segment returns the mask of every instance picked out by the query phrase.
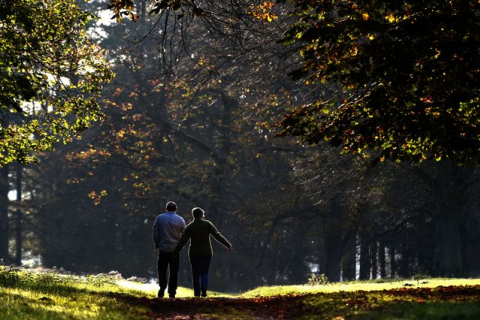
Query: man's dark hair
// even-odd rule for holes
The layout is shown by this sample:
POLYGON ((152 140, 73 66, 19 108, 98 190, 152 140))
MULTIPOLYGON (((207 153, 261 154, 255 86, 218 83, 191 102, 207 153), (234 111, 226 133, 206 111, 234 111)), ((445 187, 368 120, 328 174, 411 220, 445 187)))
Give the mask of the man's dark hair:
POLYGON ((204 210, 198 207, 196 207, 192 209, 192 214, 194 217, 195 218, 201 218, 204 214, 204 210))
POLYGON ((175 202, 171 201, 169 201, 166 205, 166 210, 168 211, 172 211, 172 212, 177 210, 177 206, 175 202))

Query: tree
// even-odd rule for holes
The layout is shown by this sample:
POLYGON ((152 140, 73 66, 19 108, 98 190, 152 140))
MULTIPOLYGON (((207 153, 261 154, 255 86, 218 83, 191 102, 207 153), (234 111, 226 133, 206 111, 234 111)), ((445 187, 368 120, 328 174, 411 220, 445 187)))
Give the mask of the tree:
POLYGON ((429 159, 449 159, 460 164, 467 162, 480 163, 480 132, 478 128, 480 117, 480 58, 478 51, 480 40, 480 3, 460 0, 438 1, 409 0, 405 1, 323 1, 293 0, 294 12, 299 19, 286 34, 282 42, 297 49, 303 57, 303 63, 290 74, 295 79, 304 80, 307 85, 328 82, 338 83, 342 88, 330 99, 318 98, 314 101, 295 110, 282 120, 282 135, 299 136, 310 143, 317 143, 325 139, 345 152, 356 154, 364 152, 368 148, 379 152, 373 161, 382 161, 386 159, 419 162, 429 159))
MULTIPOLYGON (((140 4, 138 22, 125 21, 109 26, 102 44, 108 46, 112 67, 117 76, 114 82, 106 86, 105 95, 109 97, 105 110, 106 118, 86 133, 82 139, 61 147, 40 163, 35 220, 40 231, 47 235, 41 239, 43 264, 61 266, 71 270, 102 272, 114 268, 126 275, 154 276, 154 253, 150 233, 154 217, 163 209, 166 200, 176 199, 181 207, 179 214, 190 220, 189 207, 200 206, 207 210, 207 215, 235 244, 237 255, 226 257, 221 249, 215 252, 217 269, 228 282, 212 284, 220 290, 248 289, 258 284, 306 281, 309 274, 308 262, 302 258, 311 246, 301 230, 305 226, 296 216, 303 211, 304 203, 294 202, 301 194, 286 172, 291 171, 290 160, 299 148, 292 139, 274 139, 270 123, 279 120, 286 110, 277 105, 266 112, 258 107, 270 102, 293 101, 292 90, 285 85, 289 77, 274 76, 266 70, 286 61, 280 54, 274 59, 264 54, 262 59, 254 60, 266 43, 254 44, 258 51, 235 58, 241 63, 224 65, 223 69, 213 68, 217 60, 231 54, 220 41, 206 42, 200 36, 190 39, 189 47, 203 65, 203 70, 188 55, 179 60, 182 75, 197 75, 208 68, 212 77, 202 76, 202 83, 163 79, 158 69, 157 39, 162 33, 154 32, 138 44, 134 43, 155 24, 155 17, 142 16, 144 6, 140 4)), ((199 35, 204 35, 206 30, 197 24, 193 26, 199 35)), ((190 279, 186 268, 184 279, 190 279)))
POLYGON ((10 169, 8 165, 0 168, 0 232, 0 259, 8 262, 10 257, 9 252, 9 214, 8 216, 9 203, 8 194, 10 190, 9 177, 9 173, 10 169))
MULTIPOLYGON (((387 159, 419 162, 429 159, 450 159, 458 163, 479 162, 480 134, 476 128, 479 120, 478 76, 480 61, 477 50, 480 38, 478 30, 480 4, 462 0, 435 2, 411 0, 407 1, 323 1, 295 0, 285 6, 293 5, 295 21, 281 41, 300 52, 303 61, 298 68, 290 73, 293 79, 303 79, 307 85, 322 83, 337 83, 340 88, 333 96, 319 96, 312 102, 291 112, 282 122, 282 135, 296 135, 313 144, 325 139, 335 146, 341 146, 342 152, 361 153, 368 148, 378 151, 375 162, 387 159)), ((249 17, 272 21, 279 16, 272 2, 259 3, 254 1, 189 1, 157 0, 152 3, 152 13, 175 17, 187 24, 194 19, 201 20, 212 33, 230 40, 237 34, 236 30, 249 29, 249 17)), ((133 0, 112 0, 110 5, 118 19, 124 16, 134 17, 133 0)))
POLYGON ((89 13, 81 11, 75 0, 50 1, 20 0, 22 1, 0 1, 0 75, 0 166, 16 160, 24 164, 35 161, 34 153, 53 148, 55 143, 61 141, 66 142, 87 128, 102 115, 98 101, 99 94, 103 83, 107 82, 113 77, 104 59, 102 50, 90 40, 86 32, 86 23, 94 17, 89 13))

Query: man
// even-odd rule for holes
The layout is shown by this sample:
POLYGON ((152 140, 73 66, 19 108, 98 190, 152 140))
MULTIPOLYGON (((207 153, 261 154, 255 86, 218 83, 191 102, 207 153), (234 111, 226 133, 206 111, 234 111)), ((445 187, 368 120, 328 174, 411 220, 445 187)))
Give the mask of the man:
POLYGON ((204 219, 205 213, 203 209, 197 207, 192 210, 194 221, 188 225, 180 240, 174 250, 174 254, 178 254, 189 239, 191 239, 189 253, 190 262, 192 271, 192 279, 195 297, 206 297, 207 293, 209 276, 209 268, 213 253, 210 237, 211 234, 215 239, 226 247, 230 253, 232 250, 232 246, 225 237, 223 237, 213 224, 209 221, 204 219))
POLYGON ((173 254, 174 249, 186 228, 185 220, 176 213, 177 209, 176 203, 171 201, 166 204, 166 212, 157 216, 153 226, 153 240, 156 248, 159 249, 158 262, 158 275, 160 288, 158 292, 158 297, 163 299, 167 283, 167 279, 169 278, 168 285, 168 293, 170 298, 175 298, 177 288, 179 267, 179 258, 178 254, 173 254), (169 277, 167 275, 167 269, 169 266, 169 277))

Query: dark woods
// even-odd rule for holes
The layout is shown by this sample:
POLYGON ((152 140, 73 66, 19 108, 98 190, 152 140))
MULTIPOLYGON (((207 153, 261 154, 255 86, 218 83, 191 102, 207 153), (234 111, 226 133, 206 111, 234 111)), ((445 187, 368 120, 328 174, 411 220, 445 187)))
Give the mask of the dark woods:
MULTIPOLYGON (((247 30, 233 25, 223 31, 231 42, 227 42, 205 24, 189 21, 189 34, 171 29, 168 38, 157 27, 166 21, 149 15, 146 2, 138 1, 137 22, 125 21, 91 29, 106 50, 116 77, 103 91, 105 119, 85 133, 82 139, 58 147, 57 152, 42 155, 39 165, 16 170, 14 164, 2 168, 0 179, 0 255, 5 263, 14 263, 15 256, 40 257, 42 265, 82 272, 105 272, 116 269, 125 276, 155 277, 156 257, 150 233, 154 219, 168 200, 175 200, 179 206, 178 213, 190 222, 190 208, 200 206, 206 210, 206 216, 233 242, 236 252, 230 255, 217 248, 212 266, 212 289, 223 291, 244 290, 261 285, 306 283, 313 273, 325 274, 329 281, 420 276, 480 277, 480 259, 476 253, 480 244, 479 178, 477 170, 445 161, 424 163, 420 165, 381 163, 371 166, 372 158, 338 154, 339 150, 322 143, 314 147, 302 145, 290 138, 276 138, 274 125, 287 113, 320 92, 327 97, 337 88, 333 85, 306 86, 291 81, 286 74, 299 58, 276 41, 284 29, 282 21, 247 30), (22 200, 8 200, 8 192, 21 187, 22 200), (161 69, 166 58, 169 63, 168 77, 161 69)), ((190 285, 186 256, 182 256, 181 285, 190 285)), ((89 3, 89 9, 95 11, 105 5, 89 3)))

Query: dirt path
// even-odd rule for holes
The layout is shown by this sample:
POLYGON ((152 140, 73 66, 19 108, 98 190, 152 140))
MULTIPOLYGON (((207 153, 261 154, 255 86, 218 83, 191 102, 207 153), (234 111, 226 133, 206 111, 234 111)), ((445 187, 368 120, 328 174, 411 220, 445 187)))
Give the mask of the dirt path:
POLYGON ((294 307, 296 298, 275 297, 273 298, 249 299, 235 298, 190 298, 168 299, 152 299, 144 298, 139 301, 153 311, 147 315, 153 319, 163 319, 167 320, 174 319, 253 319, 279 319, 286 318, 286 307, 294 307))
MULTIPOLYGON (((137 301, 130 302, 144 305, 149 311, 147 315, 152 319, 214 319, 218 320, 229 319, 297 319, 306 315, 321 319, 349 319, 359 314, 372 315, 379 312, 381 316, 374 319, 381 319, 382 314, 389 314, 401 318, 409 316, 411 308, 427 308, 425 314, 432 312, 440 305, 449 308, 457 308, 455 315, 463 316, 464 308, 474 308, 465 314, 467 319, 479 319, 480 313, 480 286, 454 286, 444 287, 440 286, 433 288, 401 288, 392 290, 319 293, 300 295, 296 294, 248 299, 242 298, 194 298, 164 299, 133 298, 137 301), (470 317, 473 313, 474 317, 470 317)), ((453 315, 448 319, 457 319, 453 315)))

